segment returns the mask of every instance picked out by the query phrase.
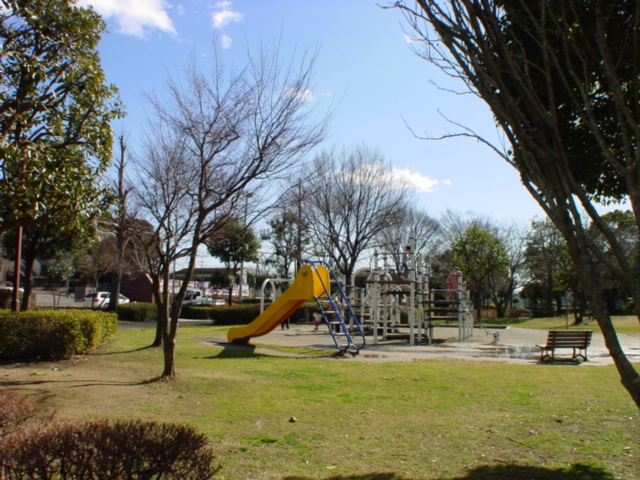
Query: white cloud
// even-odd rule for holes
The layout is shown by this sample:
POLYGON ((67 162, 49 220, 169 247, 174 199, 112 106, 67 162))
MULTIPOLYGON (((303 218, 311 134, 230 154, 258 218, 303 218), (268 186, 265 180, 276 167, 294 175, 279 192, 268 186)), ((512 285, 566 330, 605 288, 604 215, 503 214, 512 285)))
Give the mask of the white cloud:
MULTIPOLYGON (((232 2, 228 0, 223 0, 216 3, 215 10, 212 14, 213 27, 216 29, 222 29, 234 22, 240 22, 245 17, 242 13, 232 10, 232 2)), ((221 46, 225 49, 230 48, 232 44, 232 40, 230 36, 226 34, 220 34, 220 40, 221 46)))
POLYGON ((213 13, 213 24, 215 28, 223 28, 233 22, 239 22, 243 19, 244 15, 241 13, 230 10, 231 2, 220 2, 215 6, 221 10, 219 10, 213 13))
POLYGON ((144 36, 147 30, 156 29, 171 33, 176 33, 171 19, 166 10, 165 0, 81 0, 77 3, 81 6, 86 6, 90 5, 105 18, 114 18, 119 25, 119 33, 140 36, 144 36))
POLYGON ((294 89, 293 87, 286 87, 285 91, 288 96, 296 98, 304 102, 313 101, 314 97, 313 91, 310 89, 306 89, 302 91, 294 89))
POLYGON ((220 40, 222 48, 227 49, 231 47, 232 43, 232 38, 225 34, 222 34, 220 38, 220 40))
POLYGON ((425 176, 409 169, 403 169, 396 167, 392 167, 390 174, 393 179, 399 182, 405 183, 412 189, 419 193, 430 193, 435 191, 437 185, 442 184, 451 185, 450 180, 439 181, 425 176))

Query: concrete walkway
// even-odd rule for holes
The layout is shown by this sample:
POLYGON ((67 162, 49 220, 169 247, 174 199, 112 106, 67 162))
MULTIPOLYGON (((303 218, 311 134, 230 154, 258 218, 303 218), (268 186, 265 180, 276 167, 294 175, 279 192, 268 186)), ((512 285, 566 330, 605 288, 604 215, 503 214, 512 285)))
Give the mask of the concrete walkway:
MULTIPOLYGON (((459 342, 456 328, 436 328, 434 334, 435 341, 433 345, 410 346, 405 340, 381 341, 375 343, 372 337, 366 337, 367 345, 357 356, 345 355, 342 359, 349 361, 387 362, 448 358, 453 359, 497 361, 526 364, 539 363, 539 349, 535 346, 546 342, 547 330, 508 327, 506 328, 475 328, 472 338, 459 342)), ((291 325, 290 329, 277 329, 266 335, 252 339, 252 344, 259 347, 255 350, 266 354, 277 355, 276 351, 267 347, 274 346, 301 347, 320 350, 335 349, 332 338, 323 324, 317 332, 312 325, 291 325)), ((613 363, 604 343, 602 335, 594 332, 591 345, 588 350, 588 360, 580 365, 607 365, 613 363)), ((619 339, 628 357, 635 363, 640 362, 640 335, 620 334, 619 339)), ((221 346, 228 346, 225 338, 206 339, 221 346)), ((571 351, 559 351, 557 356, 562 358, 562 353, 571 351)), ((558 365, 568 362, 558 361, 558 365)))

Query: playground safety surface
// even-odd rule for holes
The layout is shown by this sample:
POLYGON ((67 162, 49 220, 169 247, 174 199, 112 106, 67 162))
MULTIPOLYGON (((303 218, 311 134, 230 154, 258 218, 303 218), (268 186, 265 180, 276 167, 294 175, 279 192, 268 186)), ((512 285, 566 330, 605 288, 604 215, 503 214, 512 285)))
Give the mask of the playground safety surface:
MULTIPOLYGON (((539 363, 540 349, 535 346, 546 342, 547 330, 512 327, 502 328, 474 328, 473 336, 463 341, 458 341, 458 328, 435 327, 433 344, 412 346, 402 339, 382 341, 379 337, 376 343, 372 336, 368 336, 366 346, 355 355, 348 354, 338 357, 340 361, 389 362, 402 362, 435 359, 454 359, 480 361, 499 361, 512 363, 531 364, 539 363)), ((326 356, 326 352, 336 348, 331 337, 326 328, 314 329, 314 325, 300 324, 292 324, 289 329, 277 329, 264 336, 253 338, 250 346, 237 346, 226 342, 226 338, 216 337, 202 340, 227 348, 250 348, 257 354, 273 356, 296 356, 295 353, 284 352, 271 348, 276 346, 315 349, 326 356)), ((594 333, 591 345, 588 349, 588 360, 579 365, 607 365, 613 363, 600 333, 594 333)), ((625 352, 632 362, 640 362, 640 334, 619 334, 618 338, 625 352)), ((558 360, 552 364, 578 364, 577 362, 561 360, 563 351, 559 351, 558 360)))

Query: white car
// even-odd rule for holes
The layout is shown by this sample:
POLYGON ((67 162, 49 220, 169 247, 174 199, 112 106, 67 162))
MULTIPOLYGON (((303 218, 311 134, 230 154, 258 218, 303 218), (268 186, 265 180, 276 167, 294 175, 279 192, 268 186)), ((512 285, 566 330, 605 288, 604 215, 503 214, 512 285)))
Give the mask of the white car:
MULTIPOLYGON (((91 308, 107 308, 109 304, 110 298, 110 292, 100 291, 102 292, 91 292, 86 294, 84 298, 84 302, 91 302, 91 308)), ((119 293, 119 304, 129 303, 131 301, 125 296, 119 293)))
POLYGON ((202 302, 202 296, 200 291, 195 291, 191 290, 193 291, 187 291, 187 292, 183 301, 184 306, 185 305, 200 305, 202 302))

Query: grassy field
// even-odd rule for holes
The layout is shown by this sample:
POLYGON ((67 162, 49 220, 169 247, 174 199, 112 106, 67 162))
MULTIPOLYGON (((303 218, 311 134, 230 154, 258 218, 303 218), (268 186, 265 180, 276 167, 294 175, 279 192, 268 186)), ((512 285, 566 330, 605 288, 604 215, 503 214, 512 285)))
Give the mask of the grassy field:
POLYGON ((12 365, 2 367, 2 387, 34 395, 46 410, 55 412, 59 420, 134 418, 188 423, 211 436, 222 468, 219 478, 230 480, 264 479, 299 480, 404 480, 413 479, 468 480, 519 479, 542 480, 640 480, 640 414, 620 384, 614 367, 555 365, 519 365, 485 362, 435 360, 377 364, 316 357, 289 358, 258 355, 249 350, 223 349, 201 340, 215 335, 222 336, 227 329, 210 326, 181 327, 177 345, 177 381, 152 381, 162 371, 162 351, 146 348, 154 333, 148 329, 123 329, 94 355, 55 364, 12 365))
MULTIPOLYGON (((580 325, 570 325, 573 321, 573 317, 546 317, 544 318, 537 318, 525 320, 504 319, 492 320, 485 320, 485 324, 507 324, 524 328, 534 328, 550 330, 553 329, 563 329, 567 328, 571 329, 600 331, 599 327, 595 320, 587 319, 580 325)), ((613 323, 617 333, 624 334, 640 334, 640 323, 637 317, 633 316, 614 316, 613 323)))

